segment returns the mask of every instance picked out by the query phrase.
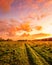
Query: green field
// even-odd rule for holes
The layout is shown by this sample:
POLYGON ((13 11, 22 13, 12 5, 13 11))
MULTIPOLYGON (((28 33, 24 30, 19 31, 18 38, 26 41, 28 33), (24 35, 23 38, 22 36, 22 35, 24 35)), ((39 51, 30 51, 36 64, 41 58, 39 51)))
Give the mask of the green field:
POLYGON ((0 65, 52 65, 52 41, 0 41, 0 65))

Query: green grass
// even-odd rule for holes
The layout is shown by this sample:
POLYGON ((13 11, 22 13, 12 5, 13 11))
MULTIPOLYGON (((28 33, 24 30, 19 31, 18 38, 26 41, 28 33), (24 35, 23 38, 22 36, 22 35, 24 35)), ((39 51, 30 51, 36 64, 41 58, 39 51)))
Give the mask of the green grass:
POLYGON ((42 46, 44 47, 40 46, 42 47, 33 47, 34 51, 35 51, 39 54, 51 65, 52 65, 52 52, 49 52, 52 50, 51 47, 47 46, 42 46))
POLYGON ((0 65, 9 65, 7 64, 12 65, 29 65, 28 58, 26 52, 26 50, 24 44, 23 44, 19 42, 18 43, 16 42, 0 42, 0 65))
POLYGON ((51 65, 52 63, 52 41, 0 41, 0 65, 51 65), (47 44, 48 43, 50 44, 47 44))

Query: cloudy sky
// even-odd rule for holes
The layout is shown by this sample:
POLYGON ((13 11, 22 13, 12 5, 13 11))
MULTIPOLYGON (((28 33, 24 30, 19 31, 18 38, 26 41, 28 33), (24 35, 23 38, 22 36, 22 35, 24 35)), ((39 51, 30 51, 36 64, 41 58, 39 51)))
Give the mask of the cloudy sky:
POLYGON ((0 0, 0 37, 1 37, 5 39, 9 38, 12 39, 33 39, 46 37, 51 36, 52 38, 52 0, 0 0))

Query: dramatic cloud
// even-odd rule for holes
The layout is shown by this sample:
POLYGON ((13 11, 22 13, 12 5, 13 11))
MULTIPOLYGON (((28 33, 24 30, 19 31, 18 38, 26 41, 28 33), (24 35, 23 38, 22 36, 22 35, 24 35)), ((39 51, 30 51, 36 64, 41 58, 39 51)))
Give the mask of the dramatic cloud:
MULTIPOLYGON (((3 35, 14 36, 16 35, 16 32, 23 31, 21 32, 26 31, 27 32, 31 31, 31 28, 29 23, 27 22, 21 24, 17 21, 13 19, 11 19, 11 21, 10 19, 8 23, 7 20, 3 21, 0 21, 0 33, 7 33, 3 35)), ((20 32, 20 34, 21 34, 21 33, 20 32)))
POLYGON ((29 40, 30 39, 41 37, 46 36, 47 33, 48 34, 52 34, 52 0, 0 0, 0 35, 1 37, 5 37, 8 38, 6 37, 13 38, 20 38, 18 39, 23 38, 24 39, 25 38, 26 40, 28 36, 29 40), (39 34, 42 33, 46 33, 45 35, 43 34, 39 34), (22 37, 24 36, 24 38, 22 37))

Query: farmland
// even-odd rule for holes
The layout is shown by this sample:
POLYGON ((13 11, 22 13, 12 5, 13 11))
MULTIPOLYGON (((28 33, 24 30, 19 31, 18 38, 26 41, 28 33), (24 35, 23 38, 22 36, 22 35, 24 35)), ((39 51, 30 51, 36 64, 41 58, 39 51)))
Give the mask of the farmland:
POLYGON ((23 41, 0 41, 0 65, 52 65, 52 41, 30 41, 24 40, 26 41, 21 40, 23 41))

